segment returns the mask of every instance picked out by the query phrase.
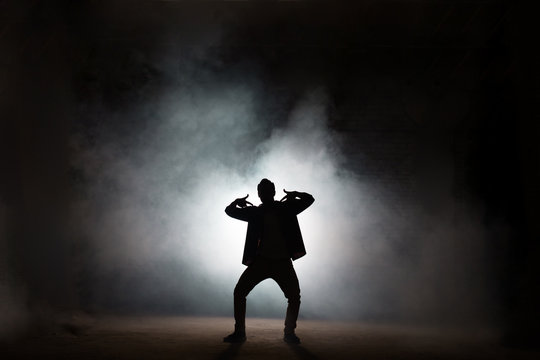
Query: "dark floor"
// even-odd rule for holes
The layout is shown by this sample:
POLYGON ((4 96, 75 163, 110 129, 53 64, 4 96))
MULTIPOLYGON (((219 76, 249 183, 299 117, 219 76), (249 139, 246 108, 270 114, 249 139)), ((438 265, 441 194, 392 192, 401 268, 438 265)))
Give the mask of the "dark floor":
POLYGON ((240 345, 231 345, 222 342, 222 338, 232 330, 232 318, 182 317, 129 317, 123 318, 103 318, 95 320, 88 319, 62 322, 46 334, 2 345, 1 359, 229 359, 411 359, 538 359, 540 354, 529 351, 507 348, 498 344, 498 334, 487 331, 476 331, 467 335, 462 332, 399 327, 340 322, 330 322, 307 320, 300 321, 297 332, 303 343, 297 346, 289 345, 282 341, 282 319, 248 319, 247 326, 248 341, 240 345))

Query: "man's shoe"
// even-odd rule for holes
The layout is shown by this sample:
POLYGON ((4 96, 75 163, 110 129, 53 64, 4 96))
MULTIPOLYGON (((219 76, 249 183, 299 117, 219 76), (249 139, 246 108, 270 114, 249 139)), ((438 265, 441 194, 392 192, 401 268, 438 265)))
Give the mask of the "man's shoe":
POLYGON ((229 343, 238 343, 245 342, 246 340, 246 336, 245 332, 236 331, 231 334, 223 338, 223 341, 229 343))
POLYGON ((283 340, 287 343, 290 344, 300 344, 300 340, 296 335, 295 333, 285 333, 284 336, 283 340))

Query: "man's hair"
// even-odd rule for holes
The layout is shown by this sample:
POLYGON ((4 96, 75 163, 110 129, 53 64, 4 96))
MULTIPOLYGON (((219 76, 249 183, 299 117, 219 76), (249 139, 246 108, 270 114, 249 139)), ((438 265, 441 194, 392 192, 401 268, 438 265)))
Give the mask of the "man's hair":
POLYGON ((274 183, 269 180, 265 178, 261 180, 257 187, 257 190, 260 191, 265 188, 267 189, 271 189, 274 193, 275 191, 275 187, 274 183))

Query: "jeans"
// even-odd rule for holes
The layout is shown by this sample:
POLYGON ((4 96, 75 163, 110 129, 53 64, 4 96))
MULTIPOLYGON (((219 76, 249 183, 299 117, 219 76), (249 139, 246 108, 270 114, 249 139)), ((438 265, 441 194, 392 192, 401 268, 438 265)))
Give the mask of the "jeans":
POLYGON ((291 259, 271 259, 259 256, 247 268, 240 277, 234 291, 234 305, 235 329, 238 331, 245 331, 246 298, 253 288, 262 281, 268 278, 275 280, 280 287, 288 301, 285 323, 285 333, 293 333, 296 326, 296 322, 298 317, 300 304, 300 291, 298 279, 292 263, 291 259))

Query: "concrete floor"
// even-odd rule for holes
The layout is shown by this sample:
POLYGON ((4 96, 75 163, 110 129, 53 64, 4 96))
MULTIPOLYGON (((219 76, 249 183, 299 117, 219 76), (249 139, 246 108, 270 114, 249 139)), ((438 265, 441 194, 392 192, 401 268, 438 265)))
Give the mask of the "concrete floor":
POLYGON ((282 341, 282 320, 247 318, 247 342, 237 345, 224 344, 221 339, 232 331, 232 318, 182 317, 127 317, 123 318, 104 318, 93 320, 63 322, 46 334, 2 345, 0 359, 176 359, 180 360, 199 359, 276 359, 280 360, 291 359, 309 360, 314 359, 532 359, 540 359, 540 353, 503 347, 497 344, 497 334, 484 331, 467 335, 456 332, 449 332, 355 323, 300 320, 297 332, 302 341, 301 345, 288 345, 282 341))

